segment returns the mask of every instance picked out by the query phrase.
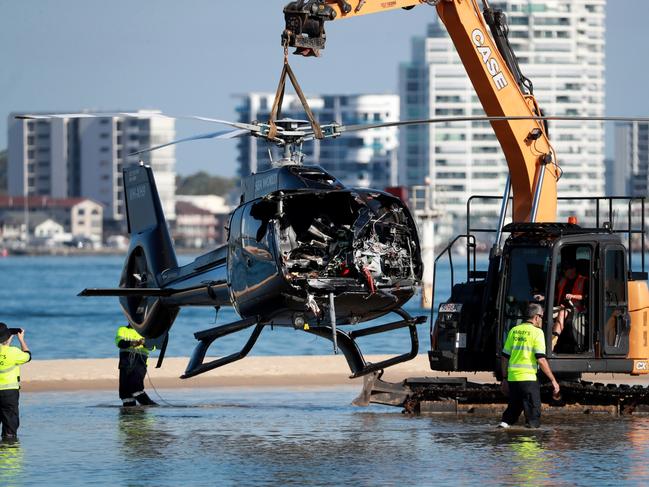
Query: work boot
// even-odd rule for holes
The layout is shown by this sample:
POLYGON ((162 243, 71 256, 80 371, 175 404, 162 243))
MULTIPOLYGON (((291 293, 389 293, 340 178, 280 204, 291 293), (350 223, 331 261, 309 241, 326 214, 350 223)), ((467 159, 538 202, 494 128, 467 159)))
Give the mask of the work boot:
POLYGON ((150 406, 157 406, 158 404, 149 397, 146 392, 142 392, 140 393, 135 395, 134 397, 141 405, 150 406))

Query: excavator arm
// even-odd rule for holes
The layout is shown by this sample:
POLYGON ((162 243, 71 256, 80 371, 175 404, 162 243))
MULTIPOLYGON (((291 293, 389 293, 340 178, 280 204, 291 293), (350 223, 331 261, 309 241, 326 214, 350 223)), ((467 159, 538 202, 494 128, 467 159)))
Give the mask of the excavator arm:
MULTIPOLYGON (((319 54, 319 50, 324 48, 326 37, 324 28, 325 22, 401 8, 410 9, 423 3, 434 5, 454 44, 486 114, 490 116, 508 117, 519 116, 540 117, 542 113, 532 93, 532 85, 521 73, 507 40, 503 14, 491 8, 486 0, 482 0, 484 7, 484 17, 476 0, 335 0, 300 0, 288 4, 284 10, 286 25, 282 38, 285 46, 297 48, 295 53, 307 56, 319 54)), ((513 222, 556 222, 557 191, 556 184, 560 173, 545 125, 541 120, 522 120, 491 121, 508 164, 514 200, 513 222)))

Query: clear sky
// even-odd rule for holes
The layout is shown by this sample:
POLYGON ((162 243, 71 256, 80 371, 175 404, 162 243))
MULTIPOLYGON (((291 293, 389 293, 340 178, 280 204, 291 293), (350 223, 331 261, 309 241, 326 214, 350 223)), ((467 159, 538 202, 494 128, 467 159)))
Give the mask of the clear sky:
MULTIPOLYGON (((131 110, 141 108, 155 108, 177 115, 199 115, 236 120, 234 95, 251 91, 275 91, 282 60, 280 37, 283 27, 282 9, 287 0, 190 0, 0 0, 0 148, 6 147, 7 114, 12 111, 131 110)), ((317 60, 292 57, 291 62, 306 93, 397 93, 398 64, 410 57, 410 37, 425 34, 426 26, 435 16, 434 8, 423 6, 411 11, 397 11, 327 25, 328 43, 323 57, 317 60)), ((649 0, 609 0, 607 10, 607 114, 649 116, 649 56, 647 52, 647 20, 649 16, 649 0)), ((177 171, 184 174, 203 169, 215 174, 235 175, 235 141, 198 141, 177 146, 177 171)), ((197 122, 177 121, 178 137, 220 129, 213 125, 197 122)))

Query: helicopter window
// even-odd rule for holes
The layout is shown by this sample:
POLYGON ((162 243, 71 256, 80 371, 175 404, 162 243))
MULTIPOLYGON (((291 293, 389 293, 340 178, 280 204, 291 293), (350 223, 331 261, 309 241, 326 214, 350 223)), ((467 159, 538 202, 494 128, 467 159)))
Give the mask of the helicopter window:
POLYGON ((523 322, 526 306, 531 301, 539 300, 540 296, 544 294, 547 283, 547 278, 551 258, 549 249, 538 247, 520 247, 512 249, 510 255, 508 275, 507 292, 505 296, 504 313, 505 320, 503 332, 503 341, 510 328, 523 322))
POLYGON ((273 207, 276 205, 265 202, 263 203, 249 204, 244 207, 242 214, 241 233, 242 239, 242 248, 248 254, 258 260, 272 260, 273 258, 269 250, 270 246, 268 239, 268 226, 271 213, 266 210, 269 206, 273 207))
POLYGON ((241 206, 240 208, 236 209, 230 218, 228 226, 229 235, 228 236, 228 240, 233 243, 240 238, 241 232, 241 224, 243 209, 241 206))

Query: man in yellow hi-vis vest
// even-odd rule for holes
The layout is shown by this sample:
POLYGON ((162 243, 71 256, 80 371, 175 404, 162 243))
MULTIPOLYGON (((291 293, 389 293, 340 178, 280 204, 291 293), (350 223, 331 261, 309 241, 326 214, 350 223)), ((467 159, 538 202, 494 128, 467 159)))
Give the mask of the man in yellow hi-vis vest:
POLYGON ((8 328, 5 323, 0 323, 0 421, 2 425, 2 440, 10 440, 16 438, 19 425, 19 402, 20 372, 19 365, 31 361, 31 354, 24 338, 24 330, 16 328, 8 328), (10 346, 14 333, 18 337, 21 347, 20 351, 17 347, 10 346))
POLYGON ((554 396, 558 395, 560 388, 551 370, 546 358, 546 340, 542 330, 543 318, 543 308, 538 303, 531 303, 527 306, 526 313, 527 321, 513 327, 509 332, 502 352, 503 390, 508 396, 508 407, 504 412, 499 427, 506 428, 516 423, 522 411, 524 413, 527 427, 538 428, 540 425, 541 407, 540 386, 537 379, 537 371, 539 367, 552 383, 554 396))
POLYGON ((148 355, 153 350, 146 347, 144 338, 134 329, 129 325, 118 327, 116 335, 115 342, 120 350, 119 363, 119 395, 124 407, 135 406, 137 401, 142 405, 152 406, 157 404, 144 392, 144 381, 147 371, 148 355))

